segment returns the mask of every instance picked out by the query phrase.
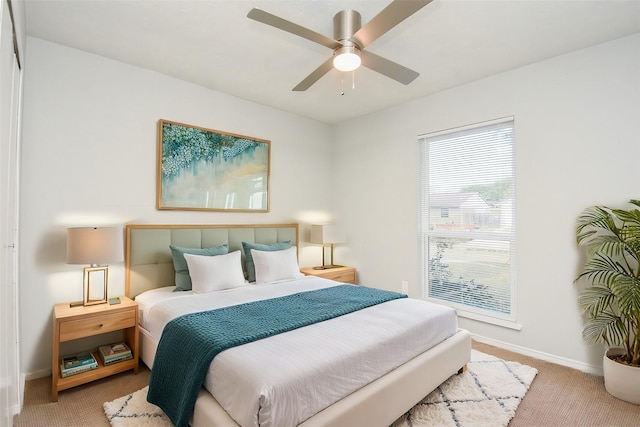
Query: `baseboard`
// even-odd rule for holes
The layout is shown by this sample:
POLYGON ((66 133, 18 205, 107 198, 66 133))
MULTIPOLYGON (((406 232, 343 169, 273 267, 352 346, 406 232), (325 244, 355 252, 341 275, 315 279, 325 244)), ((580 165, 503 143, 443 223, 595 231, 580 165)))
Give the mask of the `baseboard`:
POLYGON ((25 396, 26 376, 25 374, 21 374, 20 377, 19 382, 20 380, 19 388, 20 386, 19 395, 20 400, 19 404, 18 413, 20 413, 21 412, 24 405, 25 396))
POLYGON ((16 415, 20 414, 21 410, 21 405, 14 405, 9 408, 9 409, 11 417, 13 417, 16 415))
POLYGON ((603 370, 601 366, 597 366, 574 360, 551 354, 528 348, 515 345, 498 340, 477 335, 472 333, 472 339, 476 341, 497 347, 520 354, 549 362, 579 370, 590 374, 602 376, 603 374, 603 370))
MULTIPOLYGON (((590 374, 603 376, 603 370, 601 366, 597 366, 574 360, 528 348, 511 344, 509 343, 471 333, 472 339, 479 342, 498 347, 517 353, 538 359, 579 370, 590 374)), ((26 374, 27 381, 44 377, 51 375, 51 369, 45 369, 26 374)), ((25 376, 23 374, 22 379, 22 390, 24 387, 25 376)))
POLYGON ((23 378, 27 381, 28 381, 52 375, 52 371, 49 367, 49 369, 45 369, 37 371, 24 374, 23 373, 23 378))

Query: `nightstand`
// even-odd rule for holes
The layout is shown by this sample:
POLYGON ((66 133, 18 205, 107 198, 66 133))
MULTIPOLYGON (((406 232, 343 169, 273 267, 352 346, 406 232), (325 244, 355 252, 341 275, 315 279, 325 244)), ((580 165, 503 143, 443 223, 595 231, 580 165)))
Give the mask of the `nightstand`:
POLYGON ((53 317, 52 389, 52 401, 58 401, 58 392, 73 387, 131 369, 137 374, 139 365, 139 340, 138 317, 138 304, 127 297, 120 297, 120 304, 111 305, 105 304, 86 306, 70 307, 69 303, 58 304, 54 306, 53 317), (99 368, 62 378, 60 372, 60 343, 76 340, 118 330, 123 330, 123 339, 132 351, 134 358, 106 366, 102 362, 96 350, 92 352, 98 363, 99 368))
POLYGON ((321 277, 331 280, 338 281, 343 283, 356 284, 356 268, 344 266, 328 269, 301 268, 302 274, 321 277))

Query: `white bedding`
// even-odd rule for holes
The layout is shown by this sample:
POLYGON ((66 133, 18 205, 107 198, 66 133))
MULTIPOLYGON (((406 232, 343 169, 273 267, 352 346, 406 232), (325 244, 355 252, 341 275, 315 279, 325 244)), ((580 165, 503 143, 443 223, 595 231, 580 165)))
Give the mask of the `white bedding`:
MULTIPOLYGON (((242 426, 282 427, 294 426, 454 334, 457 329, 457 317, 453 309, 416 299, 401 299, 391 301, 333 319, 230 349, 216 356, 205 379, 205 387, 228 413, 242 426)), ((339 283, 315 277, 306 277, 302 279, 242 287, 208 294, 195 294, 191 292, 172 293, 172 287, 158 289, 138 296, 135 300, 140 304, 141 324, 158 341, 164 325, 174 318, 183 314, 337 285, 339 283)))

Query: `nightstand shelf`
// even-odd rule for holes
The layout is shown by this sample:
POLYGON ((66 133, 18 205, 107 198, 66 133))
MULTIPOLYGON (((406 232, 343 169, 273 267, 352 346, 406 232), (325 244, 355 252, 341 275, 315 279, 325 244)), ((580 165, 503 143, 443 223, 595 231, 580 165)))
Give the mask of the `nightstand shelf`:
POLYGON ((52 386, 52 401, 58 401, 58 392, 70 388, 125 371, 132 370, 137 374, 139 365, 138 304, 126 297, 120 297, 121 303, 116 305, 105 304, 89 306, 70 307, 68 303, 58 304, 54 307, 53 320, 52 386), (118 330, 123 330, 123 339, 132 350, 133 358, 106 366, 102 362, 97 351, 92 352, 98 363, 98 368, 78 374, 62 378, 60 372, 60 343, 90 337, 118 330))
POLYGON ((344 266, 335 268, 325 269, 303 268, 302 267, 301 272, 306 275, 322 277, 327 279, 336 281, 344 283, 356 284, 356 268, 344 266))

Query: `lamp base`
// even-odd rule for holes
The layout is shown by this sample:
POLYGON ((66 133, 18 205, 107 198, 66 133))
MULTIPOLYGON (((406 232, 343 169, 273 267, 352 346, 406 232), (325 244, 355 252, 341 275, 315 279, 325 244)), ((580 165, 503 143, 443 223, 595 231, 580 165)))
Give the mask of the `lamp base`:
MULTIPOLYGON (((70 308, 77 307, 82 307, 100 304, 106 304, 108 301, 106 300, 91 300, 86 302, 82 301, 77 301, 69 303, 70 308)), ((113 305, 115 303, 112 303, 109 301, 113 305)))
POLYGON ((323 270, 337 268, 345 267, 341 265, 336 265, 330 264, 332 265, 325 265, 321 266, 313 267, 314 270, 323 270))
POLYGON ((108 275, 108 266, 93 266, 91 267, 85 267, 83 277, 83 300, 69 303, 70 307, 89 306, 101 304, 106 304, 108 301, 107 297, 108 275), (97 292, 99 292, 99 298, 92 298, 91 294, 97 292))

